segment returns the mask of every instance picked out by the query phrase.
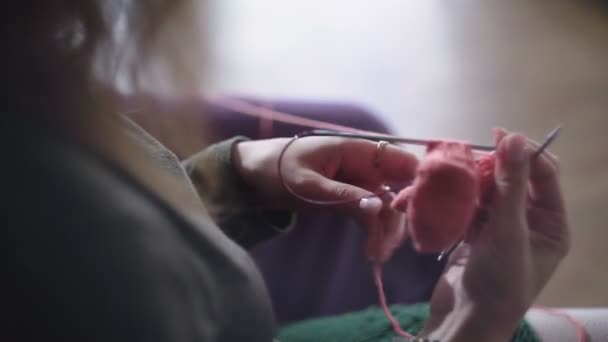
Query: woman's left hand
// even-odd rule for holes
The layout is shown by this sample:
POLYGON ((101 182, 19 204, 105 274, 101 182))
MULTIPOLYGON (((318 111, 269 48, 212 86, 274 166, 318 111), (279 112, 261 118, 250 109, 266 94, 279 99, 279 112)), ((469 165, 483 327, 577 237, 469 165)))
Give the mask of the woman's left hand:
POLYGON ((391 208, 390 203, 394 197, 394 193, 384 193, 380 198, 372 195, 383 191, 383 186, 388 184, 398 186, 410 183, 415 176, 417 160, 413 155, 394 145, 359 139, 328 137, 303 137, 292 143, 287 149, 281 162, 281 177, 278 172, 278 165, 281 152, 291 139, 277 139, 242 142, 236 145, 233 155, 234 162, 244 180, 258 192, 262 205, 268 208, 296 210, 327 210, 340 211, 355 217, 366 228, 368 235, 364 252, 371 261, 386 262, 406 237, 405 222, 405 214, 391 208), (287 185, 298 196, 294 196, 288 192, 283 184, 287 185), (321 202, 316 204, 297 198, 298 197, 321 202), (321 204, 333 201, 333 205, 321 204))
POLYGON ((332 137, 303 137, 291 144, 284 155, 282 162, 282 175, 284 183, 297 194, 307 199, 318 201, 342 201, 347 203, 336 205, 316 205, 299 199, 289 193, 285 188, 278 173, 279 156, 290 139, 286 138, 241 142, 237 144, 233 153, 233 160, 238 171, 245 181, 257 191, 263 206, 274 209, 307 210, 331 209, 350 213, 354 210, 364 215, 370 211, 377 215, 379 210, 383 207, 380 198, 371 198, 366 205, 361 206, 358 199, 369 196, 381 190, 384 184, 407 184, 413 180, 418 160, 411 154, 396 146, 388 144, 380 144, 369 140, 332 137))

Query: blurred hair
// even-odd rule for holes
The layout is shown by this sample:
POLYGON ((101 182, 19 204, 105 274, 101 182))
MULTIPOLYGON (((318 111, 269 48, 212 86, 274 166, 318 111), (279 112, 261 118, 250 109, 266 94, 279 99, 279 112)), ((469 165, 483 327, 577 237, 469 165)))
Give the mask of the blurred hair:
POLYGON ((177 86, 193 88, 201 80, 193 62, 199 60, 201 49, 195 48, 197 41, 184 41, 198 36, 196 1, 171 0, 9 0, 1 12, 0 31, 4 46, 0 55, 2 93, 9 110, 22 114, 46 115, 65 114, 76 114, 83 115, 100 107, 100 94, 110 92, 132 93, 143 91, 164 91, 177 86))

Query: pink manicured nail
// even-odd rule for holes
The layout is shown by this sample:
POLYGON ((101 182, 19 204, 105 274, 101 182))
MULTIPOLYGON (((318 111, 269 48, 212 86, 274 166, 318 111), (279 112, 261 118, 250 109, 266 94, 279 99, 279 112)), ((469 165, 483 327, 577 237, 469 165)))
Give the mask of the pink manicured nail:
POLYGON ((525 138, 520 135, 514 135, 510 136, 506 142, 507 146, 506 147, 507 156, 511 162, 516 163, 520 163, 524 160, 526 156, 526 152, 525 148, 527 143, 525 138))
POLYGON ((363 213, 367 214, 368 215, 377 215, 380 211, 382 208, 383 203, 380 199, 376 197, 371 197, 373 198, 365 198, 361 199, 359 203, 359 207, 363 213))

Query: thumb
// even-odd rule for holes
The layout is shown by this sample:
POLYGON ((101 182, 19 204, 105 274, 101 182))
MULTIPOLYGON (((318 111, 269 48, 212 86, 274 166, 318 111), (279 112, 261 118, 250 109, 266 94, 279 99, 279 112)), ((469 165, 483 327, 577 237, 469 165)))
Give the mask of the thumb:
POLYGON ((346 202, 345 209, 351 209, 356 208, 359 212, 365 216, 375 216, 379 214, 384 204, 382 200, 371 192, 353 185, 332 180, 326 179, 323 187, 327 192, 327 196, 332 198, 333 200, 346 202))
POLYGON ((527 140, 524 136, 517 134, 509 134, 500 141, 497 149, 495 174, 496 188, 495 209, 501 217, 523 218, 525 213, 527 197, 530 168, 530 151, 526 148, 527 144, 527 140))
POLYGON ((317 173, 308 175, 308 182, 302 182, 301 186, 295 186, 295 190, 309 198, 317 199, 321 201, 332 202, 336 204, 338 209, 357 210, 362 214, 366 216, 377 216, 383 206, 383 201, 371 192, 362 188, 350 184, 344 183, 327 178, 317 173))

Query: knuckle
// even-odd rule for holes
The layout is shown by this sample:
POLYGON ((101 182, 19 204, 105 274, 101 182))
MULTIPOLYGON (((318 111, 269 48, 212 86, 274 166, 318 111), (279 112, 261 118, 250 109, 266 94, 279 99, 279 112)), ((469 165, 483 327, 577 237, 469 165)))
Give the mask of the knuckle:
POLYGON ((552 161, 551 165, 555 174, 558 176, 561 170, 561 162, 559 158, 559 157, 556 156, 550 160, 552 161))
POLYGON ((514 175, 510 174, 504 175, 505 174, 496 177, 496 184, 498 188, 506 190, 504 191, 510 193, 515 191, 519 192, 523 192, 527 191, 528 179, 520 175, 514 175))
POLYGON ((352 192, 351 190, 348 186, 344 185, 339 185, 334 188, 334 194, 340 198, 345 198, 350 196, 352 192))
POLYGON ((296 189, 305 189, 309 188, 313 185, 314 181, 314 179, 308 173, 302 172, 296 172, 298 173, 293 173, 291 177, 290 178, 289 182, 291 186, 292 187, 296 189))
POLYGON ((557 251, 562 258, 565 258, 569 253, 572 247, 572 239, 570 235, 571 234, 566 234, 566 235, 558 246, 557 251))

